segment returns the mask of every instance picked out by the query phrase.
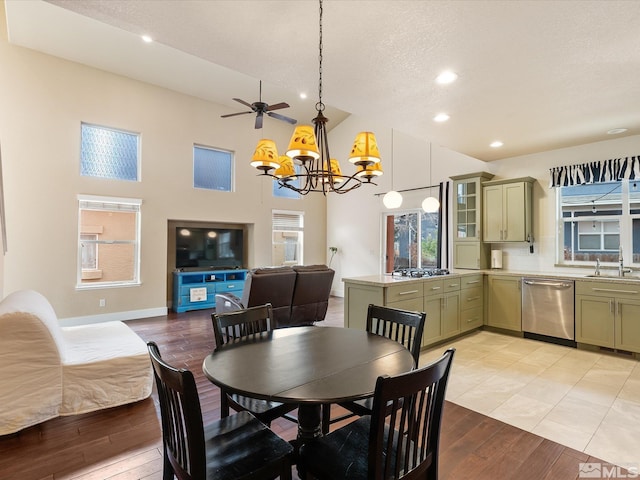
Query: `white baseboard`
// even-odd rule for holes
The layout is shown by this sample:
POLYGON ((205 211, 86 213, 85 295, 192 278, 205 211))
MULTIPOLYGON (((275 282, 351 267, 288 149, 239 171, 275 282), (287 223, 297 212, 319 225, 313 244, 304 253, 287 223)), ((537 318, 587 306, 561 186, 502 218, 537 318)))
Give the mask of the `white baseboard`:
POLYGON ((168 315, 168 307, 159 307, 157 308, 145 309, 141 310, 118 312, 88 316, 64 318, 65 319, 59 319, 60 326, 73 326, 87 324, 108 322, 109 321, 122 321, 168 315))

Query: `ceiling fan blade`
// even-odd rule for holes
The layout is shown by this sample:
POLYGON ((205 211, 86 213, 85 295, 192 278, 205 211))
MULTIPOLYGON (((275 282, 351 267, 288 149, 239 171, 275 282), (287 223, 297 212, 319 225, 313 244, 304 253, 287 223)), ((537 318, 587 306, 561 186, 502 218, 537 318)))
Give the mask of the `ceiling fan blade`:
POLYGON ((267 116, 268 114, 269 116, 277 119, 282 120, 291 124, 296 124, 297 120, 287 117, 283 115, 271 112, 267 112, 267 116))
POLYGON ((263 124, 263 115, 262 113, 258 113, 256 117, 255 124, 255 129, 261 129, 263 124))
POLYGON ((269 105, 266 110, 269 111, 275 110, 278 109, 288 108, 289 106, 287 103, 283 102, 280 103, 272 105, 269 105))
POLYGON ((221 115, 222 118, 232 117, 233 116, 242 115, 246 114, 253 113, 252 111, 246 111, 244 112, 233 113, 231 114, 221 115))
POLYGON ((249 103, 241 99, 235 98, 232 99, 250 108, 253 108, 252 104, 249 103))

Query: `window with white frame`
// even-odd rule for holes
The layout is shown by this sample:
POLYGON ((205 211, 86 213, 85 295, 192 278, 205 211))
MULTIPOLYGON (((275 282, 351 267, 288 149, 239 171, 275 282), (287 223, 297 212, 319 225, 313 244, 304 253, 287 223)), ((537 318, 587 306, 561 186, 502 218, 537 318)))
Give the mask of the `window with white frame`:
POLYGON ((640 264, 640 187, 637 181, 631 180, 619 181, 557 187, 558 203, 558 217, 560 221, 559 238, 559 262, 567 264, 594 263, 597 259, 604 263, 618 263, 622 250, 624 263, 640 264))
POLYGON ((385 272, 392 272, 396 270, 416 268, 433 268, 438 266, 439 236, 439 213, 427 213, 421 210, 395 212, 385 215, 384 239, 386 237, 385 272))
POLYGON ((82 123, 81 130, 80 175, 86 176, 118 180, 139 181, 139 157, 140 147, 139 134, 106 127, 82 123))
POLYGON ((304 216, 303 212, 285 211, 272 211, 272 265, 299 265, 303 264, 303 242, 304 216))
POLYGON ((193 154, 193 182, 194 188, 199 188, 213 190, 230 192, 233 188, 233 152, 199 145, 194 145, 193 154))
POLYGON ((140 218, 141 200, 120 198, 78 195, 78 216, 79 220, 78 237, 78 263, 77 288, 93 288, 97 287, 131 285, 139 284, 140 218))

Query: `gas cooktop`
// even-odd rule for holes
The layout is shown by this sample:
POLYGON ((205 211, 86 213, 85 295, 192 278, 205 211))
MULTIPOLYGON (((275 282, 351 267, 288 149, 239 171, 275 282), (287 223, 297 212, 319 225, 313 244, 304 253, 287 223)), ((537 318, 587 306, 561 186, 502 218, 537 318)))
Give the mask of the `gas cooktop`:
POLYGON ((393 271, 392 276, 412 277, 416 278, 446 275, 450 273, 447 269, 435 268, 409 268, 405 269, 398 269, 393 271))

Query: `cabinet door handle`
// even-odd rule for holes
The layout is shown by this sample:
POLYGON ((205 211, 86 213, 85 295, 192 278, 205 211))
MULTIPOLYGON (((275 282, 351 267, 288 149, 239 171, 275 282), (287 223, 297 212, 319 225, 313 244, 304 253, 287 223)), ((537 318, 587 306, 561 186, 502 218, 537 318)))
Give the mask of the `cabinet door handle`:
POLYGON ((633 294, 638 294, 638 291, 622 290, 616 289, 596 288, 592 288, 592 291, 607 292, 612 293, 633 294))
POLYGON ((468 280, 467 285, 475 284, 481 282, 478 280, 474 280, 476 281, 469 281, 468 280))
POLYGON ((474 297, 470 297, 466 300, 469 302, 474 301, 480 299, 480 297, 478 296, 474 297))
POLYGON ((435 286, 431 287, 432 292, 433 291, 438 290, 442 287, 438 286, 435 286))
POLYGON ((469 319, 468 318, 467 323, 471 323, 479 320, 479 317, 474 317, 469 319))
POLYGON ((610 313, 612 314, 614 313, 613 308, 613 300, 610 300, 609 303, 610 309, 610 313))
POLYGON ((399 292, 399 295, 406 295, 416 293, 419 291, 417 290, 410 290, 412 291, 399 292))
POLYGON ((507 240, 508 238, 508 231, 506 230, 504 230, 504 238, 502 239, 507 240))
POLYGON ((449 284, 449 287, 456 287, 460 286, 456 283, 452 283, 454 284, 449 284))

